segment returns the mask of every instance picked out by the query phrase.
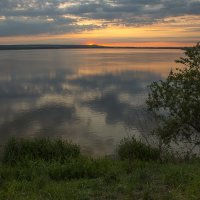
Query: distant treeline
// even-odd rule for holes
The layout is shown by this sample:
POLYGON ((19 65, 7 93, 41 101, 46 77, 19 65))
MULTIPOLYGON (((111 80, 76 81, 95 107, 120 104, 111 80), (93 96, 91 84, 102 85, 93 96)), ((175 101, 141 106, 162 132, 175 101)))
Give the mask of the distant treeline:
POLYGON ((36 44, 32 45, 32 44, 30 45, 0 45, 0 50, 24 50, 41 49, 88 49, 95 48, 93 49, 102 48, 109 48, 126 49, 187 49, 183 47, 117 47, 109 46, 91 45, 50 45, 36 44))

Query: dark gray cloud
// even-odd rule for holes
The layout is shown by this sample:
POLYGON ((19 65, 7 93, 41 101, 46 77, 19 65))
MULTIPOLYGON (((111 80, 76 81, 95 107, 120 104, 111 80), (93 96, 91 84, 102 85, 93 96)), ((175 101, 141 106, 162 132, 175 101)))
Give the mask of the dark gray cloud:
POLYGON ((100 113, 104 113, 106 118, 106 123, 109 124, 114 124, 118 122, 123 122, 125 126, 129 127, 130 128, 136 128, 140 131, 144 133, 149 133, 149 130, 153 130, 152 129, 155 125, 155 120, 152 115, 148 112, 146 107, 144 106, 146 105, 138 106, 130 105, 129 103, 123 102, 120 101, 117 94, 115 93, 105 93, 101 95, 101 96, 91 100, 84 102, 83 104, 88 106, 93 110, 100 113))
POLYGON ((40 132, 45 132, 49 134, 54 133, 55 135, 56 131, 55 130, 62 124, 67 121, 67 122, 71 122, 76 120, 75 112, 75 108, 71 106, 72 107, 68 107, 61 105, 47 105, 36 109, 30 110, 26 112, 19 114, 15 115, 13 120, 4 122, 0 127, 0 134, 8 133, 7 134, 7 138, 8 134, 12 135, 13 133, 18 135, 19 137, 19 134, 24 134, 28 132, 27 130, 31 127, 35 125, 35 123, 39 124, 40 130, 40 132))
POLYGON ((112 74, 98 75, 89 76, 77 78, 70 81, 71 84, 76 85, 85 89, 95 89, 97 88, 102 91, 108 90, 111 88, 116 92, 126 92, 132 94, 132 95, 137 94, 143 92, 147 92, 147 88, 146 85, 147 85, 155 80, 160 80, 161 78, 162 77, 156 74, 138 71, 138 72, 127 71, 116 75, 112 74))
POLYGON ((41 34, 56 34, 72 32, 77 32, 85 30, 90 30, 100 28, 110 24, 130 26, 138 26, 160 22, 167 17, 190 15, 200 15, 200 0, 94 0, 51 0, 0 0, 0 36, 30 35, 41 34), (97 25, 80 23, 84 20, 90 20, 93 19, 100 20, 103 22, 97 25))

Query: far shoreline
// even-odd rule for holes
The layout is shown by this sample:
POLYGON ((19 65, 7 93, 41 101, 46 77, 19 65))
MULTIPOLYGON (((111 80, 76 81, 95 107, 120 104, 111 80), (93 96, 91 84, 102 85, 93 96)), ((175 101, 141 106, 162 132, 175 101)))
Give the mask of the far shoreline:
POLYGON ((0 49, 1 51, 6 50, 34 50, 51 49, 176 49, 183 50, 191 47, 133 47, 123 46, 125 47, 117 46, 109 46, 91 45, 56 45, 38 44, 30 44, 26 45, 0 45, 0 49))

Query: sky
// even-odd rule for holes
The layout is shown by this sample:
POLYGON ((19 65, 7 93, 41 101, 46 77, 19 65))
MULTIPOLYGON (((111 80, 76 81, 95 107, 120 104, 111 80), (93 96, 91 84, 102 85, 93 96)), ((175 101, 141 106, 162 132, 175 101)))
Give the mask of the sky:
POLYGON ((193 45, 200 40, 200 0, 0 0, 0 44, 93 44, 119 46, 189 46, 193 45))

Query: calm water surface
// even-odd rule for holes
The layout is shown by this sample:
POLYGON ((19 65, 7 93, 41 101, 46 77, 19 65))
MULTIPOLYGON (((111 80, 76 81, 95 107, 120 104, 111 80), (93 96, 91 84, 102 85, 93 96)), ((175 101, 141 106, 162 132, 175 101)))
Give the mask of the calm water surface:
POLYGON ((171 68, 176 67, 174 60, 182 56, 183 52, 180 50, 156 50, 90 49, 86 50, 83 49, 79 50, 37 50, 15 51, 0 51, 0 143, 3 145, 10 136, 25 137, 60 137, 80 144, 83 150, 92 154, 108 154, 113 153, 116 145, 120 140, 128 135, 144 135, 149 133, 153 126, 153 119, 146 110, 145 102, 148 92, 147 86, 153 81, 160 80, 167 76, 171 68))

